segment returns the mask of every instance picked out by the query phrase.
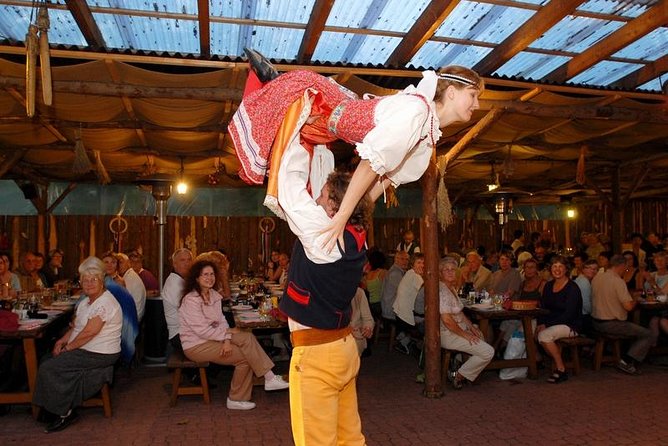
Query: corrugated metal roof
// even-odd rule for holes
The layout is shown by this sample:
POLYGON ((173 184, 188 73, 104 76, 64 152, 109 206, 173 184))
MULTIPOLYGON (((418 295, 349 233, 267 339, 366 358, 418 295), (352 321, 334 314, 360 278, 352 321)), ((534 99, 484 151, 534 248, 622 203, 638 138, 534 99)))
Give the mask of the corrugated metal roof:
MULTIPOLYGON (((335 0, 320 33, 310 62, 385 65, 391 55, 427 9, 439 6, 426 0, 335 0)), ((448 64, 474 66, 544 7, 551 4, 549 0, 478 0, 461 0, 449 13, 423 45, 407 55, 406 67, 436 68, 448 64)), ((310 0, 209 0, 210 30, 210 56, 243 57, 243 47, 253 47, 273 59, 295 60, 317 1, 310 0)), ((107 50, 130 50, 145 52, 200 54, 200 26, 196 0, 86 0, 93 18, 102 35, 107 50)), ((658 0, 589 0, 580 5, 572 15, 568 15, 492 73, 481 73, 540 80, 577 55, 603 40, 657 4, 658 0)), ((648 32, 626 47, 595 62, 593 66, 573 77, 569 82, 607 86, 639 68, 668 54, 668 28, 664 26, 648 32)), ((63 0, 49 2, 51 25, 49 36, 51 44, 84 47, 90 44, 63 0)), ((24 40, 32 12, 32 0, 0 0, 0 37, 20 42, 24 40)), ((659 79, 643 83, 645 88, 658 88, 659 79)))

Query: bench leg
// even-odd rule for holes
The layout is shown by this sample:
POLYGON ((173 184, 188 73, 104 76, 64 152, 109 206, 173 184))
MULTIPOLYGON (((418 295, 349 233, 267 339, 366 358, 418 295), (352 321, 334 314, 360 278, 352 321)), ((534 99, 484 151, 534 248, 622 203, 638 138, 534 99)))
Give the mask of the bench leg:
POLYGON ((573 367, 573 375, 576 376, 580 374, 580 369, 579 350, 577 345, 574 345, 570 347, 570 350, 571 360, 573 367))
POLYGON ((616 365, 619 363, 621 359, 621 342, 618 338, 613 341, 612 347, 613 351, 613 357, 616 365))
POLYGON ((210 398, 208 381, 206 373, 206 368, 200 366, 199 370, 201 385, 204 402, 205 404, 209 404, 210 402, 210 398))
POLYGON ((178 393, 180 385, 182 372, 181 368, 176 368, 174 372, 172 383, 172 391, 170 401, 170 406, 172 407, 176 405, 177 401, 178 393))
POLYGON ((447 382, 448 371, 451 359, 451 351, 449 350, 445 350, 442 356, 442 387, 443 385, 444 387, 447 382))
POLYGON ((600 371, 605 344, 605 340, 603 338, 599 338, 596 342, 595 348, 594 369, 596 371, 600 371))
POLYGON ((103 406, 104 414, 105 418, 112 418, 112 410, 110 396, 110 389, 108 383, 105 383, 101 390, 101 397, 103 406))

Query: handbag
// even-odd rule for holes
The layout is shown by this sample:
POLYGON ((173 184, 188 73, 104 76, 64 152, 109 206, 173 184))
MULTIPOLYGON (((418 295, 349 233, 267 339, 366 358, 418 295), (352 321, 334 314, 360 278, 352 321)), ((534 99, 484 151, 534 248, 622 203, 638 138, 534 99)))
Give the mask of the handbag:
MULTIPOLYGON (((526 345, 523 331, 516 330, 509 341, 504 354, 504 359, 517 359, 526 358, 526 345)), ((503 380, 507 380, 521 378, 526 378, 528 374, 528 367, 517 367, 515 368, 505 368, 500 370, 499 374, 499 378, 503 380)))
POLYGON ((2 309, 0 312, 0 331, 14 331, 18 330, 19 324, 18 315, 10 311, 2 309))

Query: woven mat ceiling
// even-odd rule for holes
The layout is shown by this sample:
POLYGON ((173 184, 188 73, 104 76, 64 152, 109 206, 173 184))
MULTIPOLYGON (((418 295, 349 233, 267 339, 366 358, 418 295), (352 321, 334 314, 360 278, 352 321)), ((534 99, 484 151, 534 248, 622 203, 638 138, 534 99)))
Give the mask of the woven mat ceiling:
MULTIPOLYGON (((103 166, 113 183, 131 182, 139 176, 159 172, 177 175, 183 162, 185 176, 203 185, 241 186, 235 175, 238 164, 225 129, 238 104, 246 75, 246 64, 241 58, 243 47, 254 47, 273 59, 281 71, 307 67, 332 76, 359 93, 387 94, 417 80, 421 69, 454 63, 473 67, 486 77, 488 87, 471 122, 446 129, 436 155, 450 158, 445 180, 451 192, 464 199, 485 190, 495 171, 502 185, 536 193, 535 200, 550 201, 563 196, 591 197, 610 190, 613 176, 619 175, 622 194, 637 197, 668 197, 668 118, 666 96, 657 91, 668 67, 668 1, 425 1, 365 0, 129 1, 47 1, 50 20, 49 36, 53 83, 53 106, 43 105, 39 89, 35 117, 25 116, 25 33, 38 14, 31 8, 44 2, 0 0, 0 102, 0 178, 39 181, 96 181, 103 176, 99 169, 83 176, 72 173, 76 141, 79 137, 93 166, 103 166), (575 182, 577 160, 584 150, 587 182, 583 188, 575 182)), ((351 157, 351 147, 339 146, 333 148, 343 162, 351 157)))

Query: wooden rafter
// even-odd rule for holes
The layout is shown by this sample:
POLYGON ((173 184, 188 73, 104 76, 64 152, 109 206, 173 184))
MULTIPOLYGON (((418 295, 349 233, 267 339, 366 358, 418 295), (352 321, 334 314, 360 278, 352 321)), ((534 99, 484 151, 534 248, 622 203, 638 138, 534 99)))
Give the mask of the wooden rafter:
POLYGON ((0 164, 0 179, 10 170, 22 159, 25 154, 25 150, 16 150, 12 153, 6 153, 0 164))
POLYGON ((387 60, 386 66, 404 66, 417 52, 422 46, 434 33, 455 7, 459 4, 459 0, 432 0, 387 60))
POLYGON ((93 48, 100 49, 107 47, 103 37, 103 36, 97 24, 87 3, 88 2, 77 0, 65 0, 68 9, 74 18, 88 45, 93 48))
POLYGON ((447 171, 449 163, 457 159, 457 158, 466 148, 477 137, 499 119, 504 112, 504 109, 492 109, 480 120, 473 126, 469 130, 445 155, 443 160, 444 166, 443 171, 447 171))
POLYGON ((211 55, 210 38, 209 0, 197 0, 198 8, 199 39, 200 45, 200 54, 204 57, 208 57, 211 55))
POLYGON ((615 53, 636 40, 649 33, 655 29, 668 23, 668 0, 661 0, 655 5, 636 18, 612 33, 607 37, 571 59, 570 61, 554 70, 543 79, 550 81, 562 83, 576 76, 596 64, 610 55, 615 53))
POLYGON ((52 212, 67 196, 72 191, 77 187, 77 183, 72 182, 68 184, 66 188, 46 210, 47 214, 52 212))
POLYGON ((641 85, 667 72, 668 72, 668 55, 664 55, 664 56, 627 75, 611 85, 611 87, 615 88, 632 89, 641 85))
POLYGON ((334 4, 334 0, 316 0, 314 5, 305 31, 303 36, 297 56, 298 63, 306 63, 310 62, 318 42, 325 27, 325 24, 334 4))
POLYGON ((550 2, 542 8, 493 50, 474 66, 474 70, 484 74, 492 73, 502 66, 518 53, 526 48, 543 34, 555 25, 564 17, 574 11, 584 0, 561 0, 550 2))
POLYGON ((622 208, 626 207, 634 194, 642 183, 646 177, 650 170, 648 164, 643 164, 636 174, 636 175, 631 184, 630 188, 622 199, 620 204, 622 208))
MULTIPOLYGON (((41 115, 40 115, 35 119, 39 122, 54 136, 62 142, 66 142, 67 140, 54 126, 50 125, 46 119, 41 115)), ((17 91, 15 87, 7 87, 6 89, 11 96, 20 104, 25 108, 25 98, 21 93, 17 91)), ((29 120, 32 122, 32 119, 29 120)))

